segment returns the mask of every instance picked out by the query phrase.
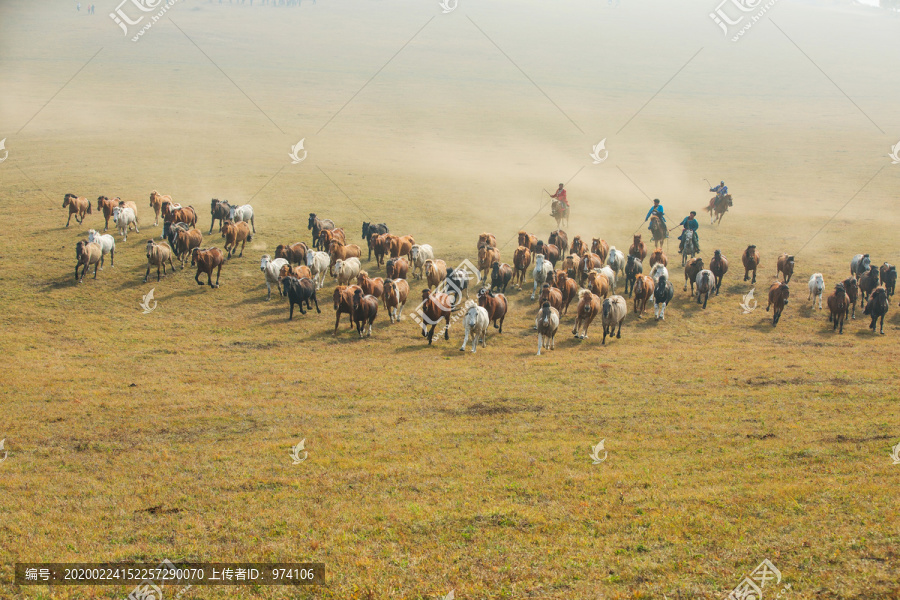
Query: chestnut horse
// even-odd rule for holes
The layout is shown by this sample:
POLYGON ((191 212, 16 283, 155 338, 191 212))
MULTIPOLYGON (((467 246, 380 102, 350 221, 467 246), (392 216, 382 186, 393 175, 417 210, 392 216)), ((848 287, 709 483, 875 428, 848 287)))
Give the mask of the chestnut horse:
POLYGON ((423 337, 426 337, 430 346, 432 344, 435 327, 442 319, 446 321, 446 325, 444 329, 444 339, 449 340, 450 321, 452 301, 446 293, 438 292, 433 293, 428 288, 421 291, 422 303, 420 307, 422 321, 423 337), (429 323, 431 326, 430 330, 426 327, 429 323))
POLYGON ((155 190, 153 190, 150 195, 150 202, 149 206, 155 211, 155 220, 153 226, 158 226, 158 223, 162 204, 165 200, 171 204, 175 203, 170 195, 161 195, 155 190))
POLYGON ((633 242, 629 249, 629 255, 634 256, 638 256, 642 262, 646 258, 647 252, 646 245, 641 241, 642 235, 638 234, 633 236, 633 242))

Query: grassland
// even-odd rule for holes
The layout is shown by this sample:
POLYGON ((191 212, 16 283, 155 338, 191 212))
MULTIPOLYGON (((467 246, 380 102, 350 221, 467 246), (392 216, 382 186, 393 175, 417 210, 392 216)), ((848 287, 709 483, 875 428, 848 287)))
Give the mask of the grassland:
POLYGON ((857 251, 896 264, 896 168, 886 159, 897 83, 882 76, 896 67, 895 24, 860 13, 781 3, 774 18, 866 112, 862 114, 773 27, 762 24, 738 44, 724 47, 705 18, 708 7, 574 5, 509 17, 507 3, 465 8, 432 22, 335 117, 335 113, 435 12, 435 7, 336 6, 324 1, 293 10, 183 2, 136 44, 123 40, 106 15, 76 16, 68 4, 3 3, 0 69, 9 88, 0 103, 10 157, 0 167, 0 198, 8 227, 0 252, 0 301, 3 323, 0 428, 9 456, 0 466, 0 598, 122 598, 128 588, 12 586, 13 563, 28 561, 322 561, 327 565, 328 585, 312 589, 193 587, 182 598, 436 598, 454 589, 457 598, 721 598, 766 557, 778 566, 793 598, 900 598, 900 515, 896 498, 900 471, 888 454, 900 438, 897 383, 899 312, 893 305, 880 337, 860 315, 839 337, 806 299, 806 280, 818 270, 831 288, 857 251), (702 177, 727 179, 737 204, 717 229, 700 222, 704 259, 720 248, 732 263, 721 294, 703 311, 678 287, 665 323, 629 315, 621 338, 601 347, 598 323, 586 342, 571 339, 572 316, 564 319, 556 350, 537 358, 530 294, 512 290, 506 328, 475 355, 460 353, 461 330, 428 348, 412 322, 390 325, 381 313, 371 339, 359 340, 345 319, 336 337, 328 293, 321 294, 322 313, 288 319, 285 299, 266 300, 259 258, 280 243, 307 239, 306 214, 316 211, 357 235, 361 220, 378 220, 431 245, 449 263, 472 257, 478 232, 491 230, 504 244, 522 227, 545 237, 555 224, 539 205, 541 190, 573 176, 571 235, 600 236, 624 250, 654 196, 678 219, 709 199, 702 177), (190 269, 144 285, 144 243, 160 229, 149 227, 147 197, 153 188, 198 208, 205 235, 209 197, 254 204, 259 232, 243 256, 224 266, 220 290, 198 287, 190 269), (74 284, 74 243, 103 222, 96 213, 66 230, 62 197, 65 192, 136 200, 143 228, 117 244, 116 266, 74 284), (740 253, 751 242, 764 254, 756 296, 761 298, 782 250, 798 254, 791 301, 777 329, 762 308, 743 316, 740 253), (472 23, 476 23, 560 106, 558 111, 472 23), (601 137, 608 137, 609 161, 592 166, 586 154, 601 137), (285 153, 305 135, 310 158, 292 166, 285 153), (645 108, 641 107, 701 45, 705 49, 645 108), (289 448, 305 437, 309 459, 293 466, 289 448), (605 438, 608 460, 593 466, 587 452, 605 438), (153 287, 158 308, 143 315, 138 302, 153 287), (41 106, 99 49, 97 56, 41 110, 41 106), (567 43, 544 34, 567 26, 567 43))

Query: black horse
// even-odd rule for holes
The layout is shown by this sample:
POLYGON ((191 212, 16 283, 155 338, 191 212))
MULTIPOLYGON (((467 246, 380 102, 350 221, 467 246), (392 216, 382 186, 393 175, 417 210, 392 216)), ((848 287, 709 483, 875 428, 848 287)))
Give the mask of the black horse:
POLYGON ((641 275, 643 272, 642 262, 639 256, 629 255, 625 267, 626 282, 625 283, 625 294, 630 296, 633 291, 637 275, 641 275))
POLYGON ((318 313, 321 313, 317 300, 315 283, 310 279, 306 277, 299 279, 292 277, 285 277, 282 281, 284 295, 288 296, 290 307, 290 313, 289 320, 292 320, 294 308, 295 304, 299 306, 301 314, 306 314, 303 304, 311 311, 312 307, 311 301, 315 302, 315 307, 318 313))
POLYGON ((882 287, 878 287, 872 294, 864 310, 864 314, 871 317, 870 329, 874 332, 876 329, 876 322, 880 319, 880 329, 879 333, 883 335, 883 326, 884 318, 888 311, 889 307, 889 302, 886 290, 882 287))
POLYGON ((211 214, 212 218, 209 232, 211 235, 216 219, 220 224, 220 228, 224 223, 224 221, 230 218, 230 214, 234 207, 226 201, 220 201, 214 198, 211 201, 211 214))

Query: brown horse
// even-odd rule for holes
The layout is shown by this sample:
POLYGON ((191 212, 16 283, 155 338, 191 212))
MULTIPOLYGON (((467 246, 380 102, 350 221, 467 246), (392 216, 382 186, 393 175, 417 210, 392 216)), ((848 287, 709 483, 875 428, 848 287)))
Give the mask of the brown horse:
POLYGON ((406 281, 409 267, 409 263, 406 258, 400 257, 392 258, 386 262, 386 277, 389 279, 405 279, 406 281))
POLYGON ((160 270, 164 276, 167 274, 165 262, 168 261, 174 274, 175 268, 172 259, 172 252, 170 248, 167 244, 158 244, 153 242, 153 240, 147 240, 146 253, 148 264, 143 283, 147 282, 150 274, 151 266, 157 267, 157 282, 161 277, 160 270))
POLYGON ((496 247, 496 237, 492 234, 484 232, 480 234, 478 239, 477 250, 481 250, 483 247, 487 246, 496 247))
POLYGON ((609 243, 602 239, 598 238, 592 238, 591 253, 597 255, 600 259, 601 263, 605 263, 608 256, 610 247, 609 243))
POLYGON ((777 269, 776 278, 780 273, 783 277, 784 283, 789 283, 794 271, 794 256, 782 253, 777 260, 777 269))
POLYGON ((488 314, 489 322, 492 322, 494 327, 498 329, 498 333, 502 333, 503 322, 507 313, 508 307, 508 303, 504 294, 500 293, 495 294, 486 288, 482 288, 478 293, 478 305, 484 308, 488 314))
POLYGON ((81 224, 86 214, 92 214, 91 205, 87 198, 78 196, 74 194, 69 193, 65 195, 62 207, 64 208, 69 207, 69 212, 66 227, 69 227, 72 216, 74 213, 77 223, 81 224))
POLYGON ((569 251, 571 254, 575 254, 580 257, 588 252, 589 248, 580 235, 576 235, 573 240, 570 247, 569 251))
POLYGON ((329 247, 331 240, 339 240, 342 244, 346 244, 345 232, 343 228, 337 228, 335 229, 324 229, 320 231, 319 238, 320 246, 325 248, 329 247))
POLYGON ((373 241, 372 243, 377 266, 381 266, 385 264, 385 258, 390 252, 390 233, 382 234, 373 233, 372 236, 373 241))
POLYGON ((360 290, 359 286, 354 285, 348 286, 337 286, 334 291, 333 296, 334 309, 336 313, 336 320, 333 335, 337 333, 341 315, 346 313, 350 318, 350 328, 353 329, 353 297, 356 290, 360 290))
POLYGON ((561 255, 565 253, 569 246, 567 233, 559 228, 558 230, 551 232, 548 238, 548 243, 556 246, 559 250, 561 255))
POLYGON ((500 254, 498 250, 492 246, 488 245, 479 248, 478 253, 478 268, 481 273, 481 278, 486 281, 492 266, 493 262, 500 262, 500 254))
POLYGON ((640 319, 646 309, 647 303, 653 296, 655 287, 655 282, 651 277, 644 275, 638 275, 633 288, 634 306, 634 311, 640 319))
POLYGON ((242 244, 239 257, 242 257, 244 247, 247 242, 252 242, 252 236, 250 227, 246 222, 242 221, 235 223, 227 219, 220 229, 223 238, 225 238, 225 249, 230 260, 238 242, 242 244))
POLYGON ((729 194, 720 198, 718 195, 710 199, 709 204, 706 208, 706 210, 710 215, 710 224, 720 224, 723 217, 729 207, 733 206, 732 196, 729 194))
POLYGON ((357 283, 365 295, 370 295, 376 298, 382 298, 384 291, 384 279, 379 277, 371 278, 366 271, 360 271, 357 277, 357 283))
POLYGON ((447 277, 447 269, 445 261, 438 259, 429 259, 425 261, 424 267, 424 271, 427 283, 430 288, 435 288, 447 277))
POLYGON ((526 272, 532 261, 532 254, 528 247, 521 245, 515 250, 513 257, 513 264, 514 268, 513 283, 517 288, 521 290, 521 286, 525 282, 526 272))
POLYGON ((650 256, 649 262, 649 266, 652 268, 655 264, 660 263, 664 266, 667 266, 668 260, 666 255, 662 249, 656 249, 650 256))
POLYGON ((760 254, 755 245, 749 245, 745 250, 742 256, 742 262, 745 269, 744 281, 748 281, 750 279, 749 272, 753 272, 751 284, 755 284, 756 280, 757 269, 760 265, 760 254))
POLYGON ((433 293, 428 289, 424 289, 421 294, 422 300, 421 309, 423 336, 428 339, 428 345, 432 344, 435 327, 442 320, 446 320, 446 325, 444 329, 444 339, 449 340, 450 321, 452 302, 451 298, 446 293, 438 292, 433 293), (430 330, 426 327, 429 323, 431 326, 430 330))
POLYGON ((539 240, 536 252, 544 255, 555 269, 556 264, 560 258, 560 250, 557 245, 549 243, 545 243, 539 240))
POLYGON ((155 211, 155 220, 153 226, 158 226, 159 217, 161 212, 162 203, 167 200, 171 205, 175 203, 170 195, 161 195, 155 190, 153 190, 150 195, 150 202, 149 206, 155 211))
POLYGON ((363 332, 367 330, 366 337, 371 337, 372 325, 377 315, 378 307, 378 301, 373 295, 364 295, 363 289, 356 289, 353 296, 351 317, 356 326, 360 338, 364 337, 363 332))
POLYGON ((870 295, 875 289, 879 287, 879 271, 877 266, 871 265, 868 271, 863 274, 859 279, 859 283, 860 303, 861 307, 867 304, 870 295))
POLYGON ((204 285, 199 279, 199 275, 203 273, 207 274, 208 280, 207 284, 211 287, 218 288, 221 269, 225 261, 225 256, 218 248, 214 247, 206 249, 194 248, 192 251, 192 264, 197 264, 197 272, 195 275, 195 280, 198 285, 204 285), (215 268, 217 276, 215 286, 211 280, 211 274, 215 268))
POLYGON ((328 251, 332 265, 338 260, 345 260, 351 257, 361 258, 361 250, 359 246, 355 244, 346 245, 336 239, 331 241, 328 247, 328 251))
POLYGON ((412 248, 416 243, 412 235, 407 235, 402 237, 392 236, 390 248, 390 254, 393 259, 401 256, 408 256, 412 248))
POLYGON ((658 215, 654 214, 650 218, 650 225, 649 225, 653 240, 656 248, 660 249, 665 241, 668 237, 668 232, 666 224, 658 215))
POLYGON ((576 311, 576 320, 572 332, 575 337, 581 339, 587 339, 587 332, 592 322, 600 312, 602 305, 601 299, 588 290, 581 290, 579 293, 579 300, 576 311))
MULTIPOLYGON (((176 257, 180 258, 183 270, 188 256, 192 256, 193 249, 201 246, 203 238, 201 231, 195 228, 188 230, 176 229, 174 236, 174 249, 176 257)), ((194 266, 193 259, 190 266, 194 266)))
POLYGON ((76 243, 76 257, 77 261, 75 269, 75 278, 78 283, 82 282, 85 274, 91 265, 95 266, 93 279, 97 279, 97 271, 102 260, 103 255, 101 246, 97 243, 83 240, 76 243), (80 280, 79 278, 78 271, 79 267, 83 267, 80 280))
MULTIPOLYGON (((538 239, 536 235, 526 233, 525 231, 518 231, 518 245, 527 249, 528 249, 532 263, 534 259, 534 253, 538 239)), ((480 239, 479 241, 479 247, 480 245, 480 239)))
POLYGON ((603 267, 603 261, 600 256, 592 252, 581 257, 576 270, 576 278, 578 282, 583 284, 585 279, 588 275, 588 273, 594 269, 599 269, 603 267))
POLYGON ((560 270, 555 273, 554 286, 561 291, 563 298, 561 316, 566 315, 570 304, 578 295, 579 288, 574 279, 570 279, 565 271, 560 270))
POLYGON ((728 272, 728 261, 718 249, 714 251, 714 255, 710 262, 710 268, 715 278, 715 291, 717 296, 718 296, 723 277, 728 272))
POLYGON ((550 306, 561 312, 563 303, 563 294, 559 289, 552 287, 549 283, 545 283, 542 287, 539 302, 542 304, 549 301, 550 306))
POLYGON ((859 293, 858 281, 855 276, 852 276, 842 282, 849 302, 852 310, 851 319, 855 319, 855 310, 859 293))
POLYGON ((641 241, 642 235, 638 234, 633 236, 633 243, 629 249, 629 255, 638 256, 642 261, 646 258, 647 252, 646 245, 641 241))
POLYGON ((610 282, 606 275, 595 271, 593 271, 588 274, 588 282, 587 287, 596 297, 605 299, 610 296, 611 288, 610 282))
POLYGON ((774 306, 773 321, 773 326, 777 326, 779 320, 784 308, 788 304, 789 294, 789 287, 787 283, 779 281, 774 281, 770 288, 768 296, 768 303, 766 309, 767 313, 774 306))
POLYGON ((97 200, 97 211, 102 213, 104 217, 105 223, 104 231, 108 230, 108 221, 112 216, 113 210, 118 204, 115 200, 111 200, 105 196, 100 196, 97 200))
POLYGON ((182 222, 192 227, 196 226, 197 220, 197 213, 191 206, 178 208, 174 208, 175 205, 167 201, 163 201, 161 205, 161 213, 164 219, 164 230, 166 222, 168 224, 182 222))
POLYGON ((304 265, 307 261, 308 246, 303 242, 298 242, 293 244, 280 244, 276 247, 275 254, 275 258, 284 258, 290 263, 304 265))
POLYGON ((307 265, 298 265, 293 267, 289 265, 283 265, 279 272, 279 280, 288 277, 293 277, 299 280, 305 278, 312 279, 312 275, 311 271, 307 265))
POLYGON ((695 257, 686 264, 684 270, 685 282, 683 291, 688 291, 688 282, 690 282, 691 296, 693 296, 696 277, 704 268, 704 263, 702 257, 695 257))
POLYGON ((404 279, 389 279, 384 284, 384 293, 382 297, 385 308, 388 312, 391 323, 398 322, 402 314, 402 310, 408 298, 409 292, 409 287, 408 282, 404 279))

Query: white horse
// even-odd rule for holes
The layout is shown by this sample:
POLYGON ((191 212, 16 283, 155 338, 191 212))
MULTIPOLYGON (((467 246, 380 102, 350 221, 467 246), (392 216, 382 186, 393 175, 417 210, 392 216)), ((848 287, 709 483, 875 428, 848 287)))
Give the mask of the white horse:
POLYGON ((621 296, 617 295, 613 295, 603 301, 602 308, 603 338, 601 343, 605 345, 605 340, 608 334, 611 338, 614 333, 616 338, 621 338, 621 327, 627 314, 627 304, 625 299, 621 296))
POLYGON ((136 233, 139 233, 138 222, 134 210, 129 207, 115 207, 113 210, 113 219, 123 237, 123 241, 127 241, 127 233, 130 225, 134 225, 136 233))
POLYGON ((478 341, 480 336, 483 349, 486 345, 486 333, 490 322, 488 313, 486 309, 478 305, 472 300, 467 300, 465 307, 466 312, 464 317, 465 335, 462 345, 459 350, 464 352, 471 332, 472 337, 472 352, 475 353, 478 341))
POLYGON ((99 267, 102 271, 104 259, 106 254, 110 254, 111 266, 114 266, 115 241, 113 236, 109 234, 101 234, 95 230, 90 229, 88 233, 88 242, 97 244, 101 247, 102 251, 100 266, 99 267))
POLYGON ((350 257, 344 260, 338 259, 334 265, 334 275, 337 280, 337 285, 351 285, 357 278, 361 269, 361 265, 359 259, 355 257, 350 257))
POLYGON ((283 289, 279 284, 279 275, 282 267, 290 263, 284 258, 279 258, 272 260, 268 254, 262 257, 260 268, 265 274, 267 290, 268 294, 266 300, 270 300, 271 296, 271 286, 274 284, 279 291, 280 295, 284 295, 283 289))
POLYGON ((427 244, 417 245, 412 246, 410 253, 413 269, 412 269, 414 278, 421 279, 423 275, 423 270, 426 260, 434 260, 434 255, 433 248, 427 244))
POLYGON ((535 259, 535 266, 533 272, 534 285, 531 299, 534 300, 537 290, 541 288, 544 283, 548 281, 551 273, 553 272, 552 265, 549 261, 545 260, 545 256, 542 254, 536 254, 535 259))
POLYGON ((607 263, 617 275, 624 275, 625 273, 626 259, 624 253, 618 250, 613 246, 611 246, 607 258, 607 263))
POLYGON ((662 276, 669 280, 669 274, 666 266, 661 263, 657 263, 650 269, 650 277, 652 277, 657 284, 662 276))
POLYGON ((241 206, 233 207, 230 209, 229 219, 234 222, 242 221, 251 223, 252 233, 256 233, 253 210, 252 206, 249 203, 241 206))
POLYGON ((316 284, 316 289, 323 288, 325 277, 328 272, 330 265, 330 255, 326 252, 309 250, 307 253, 307 265, 313 275, 313 278, 316 284))
POLYGON ((814 273, 811 277, 808 284, 809 290, 809 295, 808 300, 812 300, 814 308, 816 302, 816 298, 818 298, 818 304, 820 311, 822 308, 822 297, 824 293, 825 287, 824 279, 822 273, 814 273))

